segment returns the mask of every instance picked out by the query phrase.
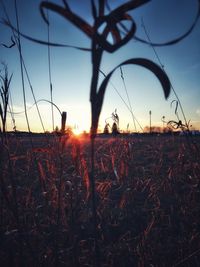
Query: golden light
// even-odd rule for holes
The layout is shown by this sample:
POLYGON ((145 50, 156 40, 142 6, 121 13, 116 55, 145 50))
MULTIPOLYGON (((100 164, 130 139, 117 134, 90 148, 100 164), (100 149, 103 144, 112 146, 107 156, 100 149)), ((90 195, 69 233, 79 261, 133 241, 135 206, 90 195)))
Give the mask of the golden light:
POLYGON ((75 125, 74 129, 73 127, 73 131, 74 135, 78 136, 83 133, 83 130, 81 128, 80 129, 78 125, 75 125))

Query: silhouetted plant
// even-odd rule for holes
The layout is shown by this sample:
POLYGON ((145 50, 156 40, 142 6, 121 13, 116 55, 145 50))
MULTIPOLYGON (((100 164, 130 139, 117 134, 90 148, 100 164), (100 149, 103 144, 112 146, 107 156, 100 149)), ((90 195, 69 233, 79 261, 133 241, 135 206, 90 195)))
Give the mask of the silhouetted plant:
POLYGON ((97 132, 99 118, 101 111, 107 85, 114 71, 121 66, 126 65, 135 64, 146 68, 153 72, 161 82, 166 99, 170 92, 170 83, 167 76, 158 65, 148 59, 140 58, 135 58, 124 61, 110 72, 105 78, 98 88, 99 72, 102 56, 104 51, 112 53, 114 52, 129 42, 133 37, 136 30, 136 26, 134 20, 127 12, 139 7, 148 2, 148 0, 134 1, 130 1, 116 8, 107 15, 105 15, 105 1, 98 1, 98 9, 94 1, 91 1, 92 9, 92 13, 94 21, 93 25, 88 24, 84 19, 72 12, 67 2, 63 0, 64 7, 47 1, 42 1, 40 5, 41 13, 46 22, 48 22, 44 12, 44 8, 54 11, 68 20, 85 33, 91 40, 92 75, 90 91, 90 98, 92 115, 91 128, 91 137, 94 138, 97 132), (122 21, 129 21, 131 25, 130 29, 123 38, 121 33, 118 27, 122 21), (113 43, 108 42, 108 35, 111 34, 113 39, 113 43), (100 35, 99 29, 105 25, 106 25, 100 35))
MULTIPOLYGON (((165 72, 156 64, 150 60, 143 58, 131 58, 121 63, 108 73, 100 85, 98 84, 102 57, 104 51, 111 53, 113 53, 126 44, 134 37, 135 39, 136 25, 132 17, 127 12, 141 6, 150 0, 146 0, 128 1, 106 14, 105 15, 106 0, 101 0, 97 1, 91 0, 92 13, 93 17, 93 25, 88 24, 84 19, 74 13, 70 8, 66 0, 63 0, 63 6, 47 1, 42 1, 40 5, 41 13, 46 22, 48 22, 43 9, 47 9, 55 12, 68 20, 88 36, 91 40, 91 47, 86 49, 74 46, 74 48, 91 51, 92 73, 90 91, 91 112, 92 114, 90 136, 91 134, 91 173, 90 178, 91 190, 91 194, 93 206, 93 216, 95 232, 94 236, 96 244, 97 234, 97 221, 95 193, 94 170, 94 142, 97 132, 98 124, 100 115, 107 86, 112 75, 118 67, 129 65, 136 65, 144 67, 153 72, 159 80, 162 86, 164 93, 166 99, 169 95, 170 91, 170 82, 165 72), (121 23, 124 21, 129 22, 131 26, 129 30, 121 23), (125 35, 122 36, 119 26, 123 27, 125 35), (109 42, 108 37, 110 34, 113 39, 113 43, 109 42), (100 34, 100 31, 98 31, 104 27, 100 34)), ((199 12, 191 28, 182 36, 172 41, 165 43, 167 45, 177 43, 191 32, 199 16, 199 12)), ((49 43, 36 40, 28 37, 28 39, 41 43, 50 45, 49 43)), ((97 253, 97 249, 95 245, 96 251, 97 253)))
POLYGON ((66 121, 67 117, 67 113, 66 112, 62 112, 61 125, 61 132, 64 133, 65 133, 66 121))
POLYGON ((109 134, 109 126, 110 128, 109 123, 106 123, 104 129, 103 133, 105 134, 109 134))
POLYGON ((167 124, 169 126, 173 129, 178 130, 176 129, 180 129, 182 131, 188 131, 188 132, 190 131, 189 126, 190 128, 190 121, 189 119, 188 123, 184 117, 185 121, 185 125, 182 121, 179 116, 178 112, 178 108, 180 104, 180 101, 174 100, 171 102, 171 108, 174 102, 175 104, 175 111, 174 111, 177 118, 177 121, 173 120, 168 121, 167 124))
POLYGON ((8 45, 3 43, 0 44, 6 48, 11 48, 15 46, 16 44, 16 43, 12 35, 11 38, 11 44, 8 45))
POLYGON ((130 133, 129 128, 129 124, 128 122, 126 129, 126 133, 130 133))
POLYGON ((151 127, 152 129, 151 123, 151 119, 152 111, 150 109, 149 113, 149 117, 150 121, 149 120, 150 123, 149 132, 151 135, 152 130, 151 127))
POLYGON ((112 118, 116 124, 118 129, 119 127, 119 117, 117 113, 117 112, 116 108, 115 110, 112 114, 112 118))
MULTIPOLYGON (((64 7, 44 0, 41 4, 41 10, 44 17, 43 7, 56 12, 63 16, 81 29, 85 34, 91 38, 91 44, 92 66, 93 70, 92 75, 90 93, 91 108, 92 112, 91 131, 91 161, 92 165, 90 178, 91 186, 91 192, 93 203, 93 212, 95 231, 97 231, 97 227, 94 173, 94 141, 96 136, 99 118, 103 103, 106 88, 110 78, 115 70, 122 65, 133 64, 145 67, 153 72, 161 82, 166 99, 170 91, 170 85, 169 80, 166 75, 156 64, 149 60, 141 58, 132 59, 125 61, 111 71, 105 78, 98 88, 99 69, 102 57, 104 51, 114 52, 129 41, 134 35, 136 28, 134 21, 126 12, 140 6, 149 0, 129 1, 112 11, 107 15, 104 14, 104 10, 106 1, 102 0, 98 1, 98 9, 95 1, 91 1, 94 23, 92 27, 78 16, 72 12, 66 0, 63 0, 64 7), (123 20, 128 20, 131 24, 131 29, 127 33, 123 39, 117 25, 123 20), (109 43, 107 39, 110 32, 114 40, 113 44, 109 43), (105 22, 105 27, 101 35, 98 31, 105 22)), ((145 265, 144 255, 147 259, 146 252, 143 248, 151 229, 156 221, 156 229, 155 236, 159 236, 161 230, 157 226, 157 220, 154 216, 154 211, 161 210, 163 213, 162 201, 160 202, 159 197, 155 199, 156 192, 161 193, 161 197, 167 190, 171 199, 171 191, 174 196, 173 191, 167 183, 176 173, 171 172, 177 170, 177 165, 175 170, 170 170, 168 181, 159 180, 158 185, 150 179, 142 181, 136 177, 130 181, 131 188, 125 191, 120 201, 120 207, 127 207, 127 213, 131 220, 131 228, 126 234, 130 234, 134 228, 134 232, 131 236, 121 236, 119 248, 126 244, 125 251, 135 252, 140 259, 140 265, 145 265), (148 225, 143 211, 144 207, 151 212, 148 217, 153 216, 153 218, 148 225), (157 202, 150 207, 146 206, 150 203, 145 199, 151 200, 151 198, 157 202), (137 251, 133 250, 131 244, 129 248, 129 242, 137 244, 137 251), (142 211, 141 217, 141 193, 144 193, 142 211), (135 213, 131 212, 135 204, 135 213), (137 220, 143 227, 137 226, 137 220), (135 232, 137 228, 145 230, 135 232), (139 201, 137 201, 137 192, 139 201), (134 197, 131 193, 134 192, 134 197), (137 243, 136 239, 140 240, 137 243), (140 233, 136 235, 135 233, 140 233)), ((117 170, 115 164, 115 158, 111 154, 115 175, 118 176, 117 170)), ((127 168, 126 163, 130 158, 129 156, 124 162, 124 172, 126 176, 127 168)), ((171 224, 171 215, 169 215, 170 226, 169 227, 171 232, 173 221, 171 224)), ((123 258, 120 258, 120 266, 124 265, 123 258)), ((107 206, 108 213, 112 210, 112 206, 107 206)), ((177 210, 175 204, 171 203, 173 210, 177 210)), ((62 187, 61 181, 57 191, 60 191, 62 187)), ((97 233, 95 233, 95 245, 97 244, 97 233)), ((154 255, 151 249, 151 262, 154 255)), ((126 219, 124 215, 123 222, 128 223, 126 219)), ((129 149, 129 144, 123 147, 129 149)), ((153 167, 156 171, 154 176, 159 169, 153 167)), ((106 210, 106 205, 101 206, 106 210)), ((55 243, 55 248, 60 246, 55 243)), ((77 250, 77 244, 73 245, 77 250)), ((111 227, 113 222, 109 221, 111 227)), ((162 168, 163 160, 160 163, 162 168)), ((154 240, 150 235, 149 239, 154 240)), ((117 256, 114 263, 117 263, 117 256)), ((160 159, 160 153, 157 158, 160 159)), ((55 239, 51 237, 50 241, 55 239)), ((63 252, 69 252, 69 249, 63 252)), ((180 199, 178 196, 175 200, 180 199)), ((102 226, 98 223, 98 227, 102 226)), ((163 244, 162 240, 159 244, 163 244)), ((182 164, 180 169, 182 171, 182 164)), ((95 246, 96 250, 97 253, 97 247, 95 246)), ((59 168, 62 170, 62 166, 59 168)), ((109 256, 111 255, 109 250, 109 256)), ((147 249, 149 250, 149 245, 147 249)), ((159 221, 159 213, 158 218, 159 221)))
POLYGON ((167 122, 167 125, 171 127, 173 129, 178 130, 178 129, 182 131, 189 131, 189 126, 188 126, 190 121, 189 120, 188 125, 183 124, 181 120, 177 121, 171 120, 167 122))
POLYGON ((0 74, 0 79, 1 83, 0 92, 1 97, 0 102, 0 115, 2 123, 2 130, 4 134, 6 130, 6 125, 7 113, 9 97, 9 90, 11 79, 12 79, 12 75, 10 76, 9 77, 7 65, 4 63, 2 63, 3 67, 3 74, 0 74))
MULTIPOLYGON (((91 136, 91 173, 90 177, 91 189, 91 194, 93 206, 94 233, 95 243, 96 245, 97 229, 96 206, 95 193, 94 170, 94 142, 97 132, 98 124, 100 115, 107 86, 110 79, 115 70, 120 67, 126 65, 138 65, 146 68, 154 73, 160 81, 166 98, 167 98, 170 92, 170 82, 167 76, 159 66, 150 60, 143 58, 134 58, 124 61, 112 70, 104 79, 98 88, 99 75, 103 53, 105 51, 112 53, 119 49, 130 41, 134 35, 136 30, 136 25, 132 17, 127 12, 139 7, 148 2, 148 0, 133 1, 129 1, 116 8, 107 15, 105 15, 105 5, 106 1, 100 0, 98 2, 98 8, 94 1, 91 1, 93 19, 94 19, 93 25, 88 24, 85 20, 74 13, 70 8, 66 0, 63 0, 64 7, 47 1, 42 1, 40 5, 41 13, 46 22, 49 23, 44 12, 44 8, 54 11, 68 20, 85 33, 91 40, 91 50, 92 70, 92 74, 90 90, 91 114, 92 117, 91 122, 91 128, 90 132, 91 136), (128 30, 123 38, 118 27, 118 26, 123 21, 129 21, 131 25, 129 32, 128 30), (108 42, 108 38, 110 33, 113 39, 113 43, 108 42), (102 33, 99 33, 99 29, 104 26, 102 33)), ((97 249, 95 245, 96 252, 97 254, 97 249)))
POLYGON ((165 116, 163 115, 161 119, 161 120, 163 123, 163 133, 164 131, 164 124, 166 123, 165 120, 165 116))
POLYGON ((115 121, 112 126, 112 133, 115 137, 118 133, 119 134, 118 126, 117 125, 115 121))

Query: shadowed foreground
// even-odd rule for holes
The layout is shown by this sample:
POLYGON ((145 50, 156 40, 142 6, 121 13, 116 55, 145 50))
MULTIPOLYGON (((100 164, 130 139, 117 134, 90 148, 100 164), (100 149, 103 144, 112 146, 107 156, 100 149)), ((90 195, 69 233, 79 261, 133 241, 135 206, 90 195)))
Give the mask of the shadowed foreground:
MULTIPOLYGON (((189 140, 185 136, 179 137, 150 136, 142 137, 138 136, 133 138, 97 138, 95 154, 95 178, 96 184, 99 260, 100 266, 127 266, 152 266, 157 267, 180 266, 199 266, 200 260, 200 208, 199 204, 200 192, 200 156, 199 151, 200 147, 199 136, 189 140)), ((94 266, 94 242, 92 232, 92 214, 89 187, 90 157, 89 141, 75 139, 67 140, 57 137, 53 138, 33 137, 33 149, 28 137, 10 137, 7 144, 1 151, 0 231, 0 252, 1 266, 67 266, 71 267, 84 266, 94 266)))

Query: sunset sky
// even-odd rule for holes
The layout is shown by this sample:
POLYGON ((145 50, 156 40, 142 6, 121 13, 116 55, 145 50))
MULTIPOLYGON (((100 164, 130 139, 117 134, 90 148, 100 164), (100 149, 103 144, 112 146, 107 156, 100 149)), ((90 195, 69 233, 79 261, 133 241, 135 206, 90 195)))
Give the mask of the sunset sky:
MULTIPOLYGON (((176 98, 172 91, 166 102, 160 83, 150 71, 137 66, 129 66, 122 69, 134 116, 139 123, 135 122, 136 130, 130 112, 124 102, 129 105, 121 76, 120 70, 117 70, 108 86, 100 119, 99 128, 103 129, 106 120, 111 124, 112 120, 108 119, 116 108, 120 121, 120 129, 125 131, 129 123, 129 130, 141 131, 139 124, 143 127, 149 125, 149 111, 152 110, 152 125, 163 126, 161 119, 164 115, 166 120, 177 120, 175 113, 175 106, 170 104, 176 98), (122 100, 116 90, 121 94, 122 100)), ((61 111, 67 111, 67 126, 89 131, 90 127, 90 108, 89 95, 91 76, 91 53, 70 48, 50 47, 51 61, 51 71, 53 90, 53 101, 61 111)), ((158 47, 155 48, 173 86, 181 101, 187 120, 191 120, 192 127, 200 130, 200 23, 199 19, 197 24, 192 33, 179 43, 174 45, 158 47)), ((142 24, 143 20, 152 42, 157 43, 164 43, 180 36, 186 32, 192 24, 198 11, 198 0, 153 0, 130 12, 137 26, 136 36, 147 40, 142 24)), ((41 99, 50 100, 50 92, 48 66, 48 46, 40 45, 25 39, 22 36, 21 41, 23 57, 37 101, 41 99)), ((42 18, 39 9, 40 0, 17 0, 20 31, 25 34, 37 39, 47 41, 48 31, 47 25, 42 18)), ((49 12, 50 30, 50 41, 75 46, 90 48, 90 39, 72 24, 54 12, 49 12)), ((112 54, 105 52, 102 61, 101 70, 106 74, 123 61, 130 58, 141 57, 150 59, 159 64, 154 52, 151 46, 132 39, 128 44, 112 54)), ((10 90, 12 99, 13 111, 20 112, 24 110, 19 55, 17 47, 7 48, 0 44, 0 62, 7 63, 9 74, 13 74, 10 90)), ((29 86, 25 75, 25 86, 29 120, 32 131, 42 131, 42 129, 36 107, 29 108, 34 102, 29 86)), ((68 2, 72 10, 92 25, 93 21, 91 10, 90 0, 69 0, 68 2)), ((0 20, 6 17, 2 4, 3 2, 12 24, 16 27, 16 21, 14 5, 15 0, 0 0, 0 20)), ((38 102, 39 108, 44 122, 45 130, 52 130, 51 109, 50 104, 43 102, 38 102)), ((0 24, 0 43, 10 45, 12 33, 11 29, 3 24, 0 24)), ((24 112, 14 116, 17 130, 27 130, 24 112)), ((109 0, 110 8, 115 8, 126 1, 120 0, 109 0)), ((54 108, 55 124, 60 127, 60 113, 54 108)), ((9 115, 7 126, 8 130, 12 130, 13 124, 9 115)), ((63 0, 48 1, 63 5, 63 0)), ((178 107, 178 115, 183 120, 181 112, 178 107)))

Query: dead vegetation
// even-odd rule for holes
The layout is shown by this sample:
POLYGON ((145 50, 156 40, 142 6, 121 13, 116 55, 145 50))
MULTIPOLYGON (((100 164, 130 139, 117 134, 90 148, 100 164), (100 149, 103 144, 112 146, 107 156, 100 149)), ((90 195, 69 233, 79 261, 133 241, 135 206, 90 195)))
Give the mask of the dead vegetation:
MULTIPOLYGON (((198 202, 200 191, 199 175, 200 171, 199 158, 199 137, 189 141, 186 137, 164 137, 146 137, 97 139, 95 158, 95 172, 97 219, 97 239, 99 251, 99 262, 101 266, 198 266, 200 259, 199 251, 200 241, 199 215, 200 211, 198 202)), ((89 142, 74 139, 65 143, 65 140, 53 139, 50 147, 46 144, 45 138, 36 140, 34 148, 25 146, 27 137, 9 139, 1 161, 1 180, 0 224, 1 246, 0 254, 2 266, 94 266, 94 246, 91 197, 89 182, 90 158, 89 142)))

